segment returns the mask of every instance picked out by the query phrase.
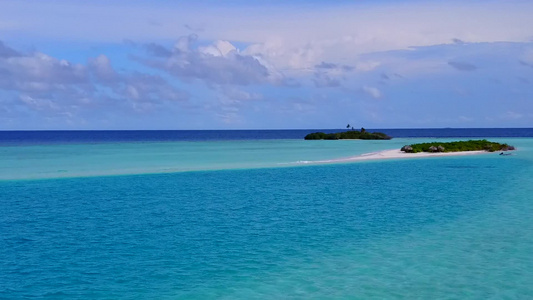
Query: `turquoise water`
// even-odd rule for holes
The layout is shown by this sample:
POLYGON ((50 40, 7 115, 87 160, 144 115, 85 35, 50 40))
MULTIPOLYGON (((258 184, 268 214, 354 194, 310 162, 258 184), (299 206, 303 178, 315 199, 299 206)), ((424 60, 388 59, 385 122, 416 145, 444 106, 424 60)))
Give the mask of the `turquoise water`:
POLYGON ((398 139, 391 141, 314 141, 292 140, 260 140, 226 141, 170 142, 136 143, 74 144, 54 144, 0 147, 0 179, 27 179, 130 174, 159 173, 189 171, 292 166, 317 161, 353 156, 374 151, 401 147, 409 139, 398 139))
MULTIPOLYGON (((341 140, 335 141, 269 140, 211 141, 112 143, 20 145, 0 146, 0 180, 58 178, 93 176, 180 172, 189 171, 287 167, 311 164, 321 164, 325 161, 347 158, 377 151, 400 148, 404 145, 428 140, 413 138, 397 138, 387 141, 341 140)), ((498 141, 513 143, 524 139, 499 138, 498 141)), ((462 139, 441 139, 442 142, 462 139)))
POLYGON ((513 156, 486 155, 326 164, 309 162, 363 154, 427 139, 396 139, 389 141, 327 141, 307 142, 297 140, 49 145, 0 148, 0 233, 0 298, 103 299, 276 299, 280 298, 323 299, 525 299, 533 297, 533 196, 533 139, 508 138, 491 140, 513 144, 519 149, 513 156))

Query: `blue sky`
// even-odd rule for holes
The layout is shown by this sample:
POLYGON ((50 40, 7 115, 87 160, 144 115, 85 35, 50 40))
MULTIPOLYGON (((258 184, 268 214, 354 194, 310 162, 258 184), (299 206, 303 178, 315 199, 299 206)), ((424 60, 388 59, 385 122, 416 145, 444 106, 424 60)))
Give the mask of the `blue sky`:
POLYGON ((356 127, 379 128, 501 127, 533 127, 533 1, 291 1, 184 1, 0 1, 0 130, 25 129, 272 129, 295 128, 343 128, 348 122, 356 127))

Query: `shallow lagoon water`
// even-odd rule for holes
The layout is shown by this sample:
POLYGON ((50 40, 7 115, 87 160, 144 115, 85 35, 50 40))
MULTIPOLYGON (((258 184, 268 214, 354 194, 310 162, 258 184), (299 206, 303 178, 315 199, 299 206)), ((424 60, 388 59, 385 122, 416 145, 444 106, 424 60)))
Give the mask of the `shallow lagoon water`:
MULTIPOLYGON (((0 145, 0 180, 19 179, 32 179, 135 174, 162 173, 209 170, 268 168, 295 166, 306 164, 321 164, 325 161, 336 160, 389 149, 400 149, 403 145, 429 140, 417 138, 398 138, 386 141, 339 140, 335 141, 269 140, 209 141, 134 142, 75 144, 0 145)), ((499 138, 498 141, 512 143, 524 139, 508 138, 499 138)), ((458 139, 441 139, 444 142, 458 139)))
POLYGON ((141 143, 130 142, 122 143, 80 144, 58 144, 11 146, 0 147, 0 179, 26 179, 131 174, 156 173, 247 168, 281 167, 358 155, 374 151, 395 148, 402 143, 398 140, 390 141, 316 141, 290 140, 246 140, 244 141, 196 141, 141 143))
POLYGON ((256 299, 289 298, 384 299, 523 299, 532 297, 533 267, 533 198, 533 139, 498 138, 490 140, 507 142, 519 148, 513 156, 488 155, 375 161, 331 164, 303 164, 298 162, 347 157, 403 145, 418 140, 313 142, 291 140, 265 141, 139 143, 28 146, 23 149, 2 148, 2 180, 0 184, 0 296, 7 298, 61 298, 256 299), (115 173, 160 172, 165 160, 178 171, 197 170, 193 172, 100 176, 115 173), (50 178, 49 170, 60 166, 68 175, 63 178, 50 178), (6 158, 16 152, 23 167, 6 158), (11 170, 20 170, 19 177, 14 176, 11 170), (189 149, 178 155, 173 151, 189 149))

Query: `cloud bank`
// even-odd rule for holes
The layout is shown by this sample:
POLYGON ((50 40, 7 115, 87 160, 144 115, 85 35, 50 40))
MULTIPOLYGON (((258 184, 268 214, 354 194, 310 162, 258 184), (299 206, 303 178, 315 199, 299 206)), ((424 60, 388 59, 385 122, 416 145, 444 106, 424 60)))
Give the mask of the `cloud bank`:
POLYGON ((179 38, 172 49, 168 49, 161 45, 152 43, 145 46, 151 57, 140 59, 146 65, 166 72, 174 76, 184 80, 200 79, 212 84, 227 84, 246 85, 260 83, 264 83, 272 80, 273 78, 267 67, 262 64, 259 60, 252 56, 240 54, 236 47, 227 41, 217 41, 210 45, 203 47, 194 48, 194 43, 197 39, 197 35, 190 35, 179 38))
POLYGON ((151 126, 162 128, 308 128, 320 126, 333 127, 341 120, 367 127, 379 127, 492 126, 533 126, 532 73, 533 1, 456 2, 385 1, 333 3, 319 0, 311 5, 300 2, 215 2, 143 2, 61 1, 50 3, 6 0, 1 4, 0 21, 0 128, 83 126, 90 128, 143 128, 151 126), (501 112, 521 112, 505 115, 501 112))
POLYGON ((63 59, 58 59, 40 52, 23 53, 8 46, 0 41, 0 92, 2 92, 2 102, 10 104, 10 111, 19 109, 40 112, 48 117, 70 117, 80 116, 89 111, 116 109, 144 112, 150 110, 163 103, 178 101, 186 101, 188 97, 186 93, 175 88, 160 76, 134 72, 122 73, 118 72, 112 67, 109 59, 104 54, 94 58, 89 58, 87 64, 76 64, 63 59))

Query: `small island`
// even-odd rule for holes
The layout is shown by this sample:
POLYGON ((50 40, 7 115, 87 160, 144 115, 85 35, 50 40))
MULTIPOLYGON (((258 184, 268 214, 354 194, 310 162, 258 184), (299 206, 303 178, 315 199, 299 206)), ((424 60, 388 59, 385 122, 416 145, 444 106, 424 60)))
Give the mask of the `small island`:
POLYGON ((345 131, 346 132, 331 133, 317 132, 308 134, 303 138, 306 140, 330 140, 351 139, 374 140, 389 140, 392 138, 384 133, 378 132, 368 132, 362 127, 360 131, 351 129, 353 130, 345 131))
POLYGON ((487 141, 484 139, 482 140, 454 141, 455 142, 441 142, 421 143, 403 146, 400 150, 406 153, 411 153, 428 152, 432 153, 441 152, 452 152, 475 151, 486 151, 490 152, 501 151, 515 150, 515 147, 510 145, 487 141))

